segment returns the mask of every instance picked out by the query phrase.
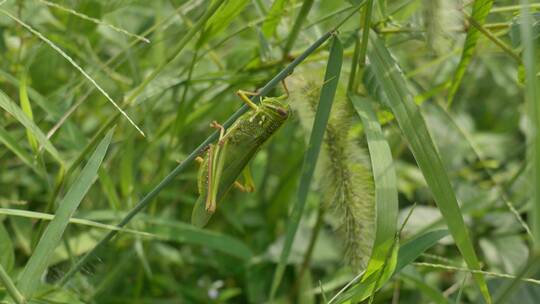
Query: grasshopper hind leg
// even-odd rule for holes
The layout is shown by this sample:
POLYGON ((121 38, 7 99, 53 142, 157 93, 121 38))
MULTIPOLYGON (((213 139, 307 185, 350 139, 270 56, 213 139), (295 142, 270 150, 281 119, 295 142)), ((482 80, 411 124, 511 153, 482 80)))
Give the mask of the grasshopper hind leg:
POLYGON ((219 138, 217 144, 210 144, 207 152, 206 159, 198 159, 198 161, 201 165, 199 173, 199 197, 196 202, 192 212, 191 223, 197 227, 201 227, 205 226, 215 211, 216 207, 219 184, 222 174, 225 157, 227 142, 225 138, 225 131, 224 127, 214 121, 210 126, 219 130, 219 138))

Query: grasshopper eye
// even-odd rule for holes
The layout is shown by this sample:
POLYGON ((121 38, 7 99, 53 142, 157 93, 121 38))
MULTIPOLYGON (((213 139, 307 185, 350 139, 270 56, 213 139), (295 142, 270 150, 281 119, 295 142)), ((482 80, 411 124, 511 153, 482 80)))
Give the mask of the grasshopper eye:
POLYGON ((279 115, 284 118, 287 117, 288 113, 288 111, 286 109, 282 108, 278 108, 276 109, 279 115))

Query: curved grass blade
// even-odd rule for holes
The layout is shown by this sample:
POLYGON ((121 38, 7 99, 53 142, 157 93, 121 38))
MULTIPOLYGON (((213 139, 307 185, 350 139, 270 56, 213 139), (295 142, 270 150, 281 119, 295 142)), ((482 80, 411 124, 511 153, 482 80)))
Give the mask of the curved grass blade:
MULTIPOLYGON (((459 87, 474 53, 476 45, 480 37, 480 31, 475 27, 470 27, 468 30, 460 61, 454 74, 451 86, 449 90, 447 105, 450 107, 459 87)), ((493 4, 493 0, 475 0, 473 6, 471 19, 475 20, 478 25, 482 26, 493 4)))
POLYGON ((24 126, 27 130, 31 132, 39 142, 60 164, 63 164, 63 161, 59 153, 46 136, 32 120, 25 114, 23 110, 16 105, 3 91, 0 91, 0 107, 9 113, 24 126))
POLYGON ((312 130, 302 169, 302 173, 295 203, 290 214, 287 226, 285 243, 280 256, 280 260, 274 275, 270 295, 270 299, 272 300, 280 284, 288 259, 300 220, 302 216, 310 186, 313 176, 324 135, 337 87, 341 70, 343 54, 343 49, 338 37, 334 35, 332 43, 323 85, 320 96, 319 104, 315 116, 312 130))
POLYGON ((104 158, 112 137, 113 129, 111 129, 99 144, 94 152, 81 172, 58 205, 59 206, 54 218, 47 227, 33 253, 21 274, 18 286, 22 294, 27 297, 31 297, 39 286, 39 281, 42 275, 48 266, 49 261, 53 254, 55 249, 60 241, 72 215, 76 210, 96 178, 98 169, 104 158))
MULTIPOLYGON (((372 47, 367 54, 371 63, 370 67, 374 73, 376 81, 386 95, 386 100, 389 104, 403 134, 407 140, 410 149, 418 165, 422 172, 436 202, 461 253, 469 268, 480 271, 480 266, 470 238, 456 197, 445 169, 435 145, 430 135, 420 109, 415 103, 407 87, 405 79, 396 63, 389 52, 376 35, 372 33, 370 37, 372 47)), ((490 295, 484 277, 475 273, 474 277, 486 302, 491 303, 490 295)))
POLYGON ((384 266, 395 265, 395 263, 387 262, 391 250, 392 252, 397 229, 398 203, 397 181, 390 148, 382 132, 382 129, 376 115, 371 106, 371 99, 367 98, 360 98, 359 96, 349 95, 351 101, 362 122, 366 136, 369 150, 373 173, 375 188, 376 210, 376 231, 375 240, 371 256, 365 271, 364 278, 376 273, 383 276, 379 286, 383 284, 390 276, 394 268, 384 266))
MULTIPOLYGON (((349 96, 355 109, 362 121, 367 140, 371 161, 375 185, 377 226, 374 248, 371 259, 378 260, 383 263, 388 251, 392 245, 397 230, 398 202, 398 198, 396 174, 393 162, 390 148, 382 132, 382 128, 370 103, 371 99, 348 95, 349 96)), ((365 274, 370 274, 369 267, 365 274)))

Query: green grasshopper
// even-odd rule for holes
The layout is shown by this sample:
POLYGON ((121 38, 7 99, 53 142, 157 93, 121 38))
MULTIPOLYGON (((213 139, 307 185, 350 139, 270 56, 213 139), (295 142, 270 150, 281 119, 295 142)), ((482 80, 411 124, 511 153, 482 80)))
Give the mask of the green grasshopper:
POLYGON ((266 140, 272 136, 289 117, 289 106, 282 102, 288 97, 288 92, 285 86, 286 95, 278 97, 264 97, 258 105, 251 101, 247 96, 255 96, 259 94, 240 90, 236 93, 251 109, 237 119, 227 130, 214 121, 211 126, 218 129, 220 133, 218 141, 208 146, 204 158, 199 157, 200 166, 198 174, 198 187, 199 195, 192 212, 191 223, 196 226, 201 227, 205 226, 215 211, 218 203, 233 185, 242 191, 251 192, 255 190, 248 164, 266 140), (245 185, 240 184, 237 180, 243 171, 245 185))

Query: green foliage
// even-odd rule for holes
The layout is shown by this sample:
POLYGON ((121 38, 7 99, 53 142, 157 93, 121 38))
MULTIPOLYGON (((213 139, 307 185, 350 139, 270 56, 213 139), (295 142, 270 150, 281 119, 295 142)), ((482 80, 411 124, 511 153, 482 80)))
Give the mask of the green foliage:
POLYGON ((401 1, 163 0, 147 1, 47 0, 0 2, 0 303, 268 303, 303 303, 484 303, 488 293, 498 303, 538 303, 538 203, 538 135, 539 24, 540 4, 533 1, 405 0, 401 1), (196 160, 219 135, 209 125, 214 120, 228 128, 249 109, 233 93, 239 89, 259 92, 263 96, 279 96, 286 90, 278 87, 283 79, 290 92, 291 117, 250 161, 256 192, 229 191, 204 230, 190 224, 190 215, 198 196, 196 160))

